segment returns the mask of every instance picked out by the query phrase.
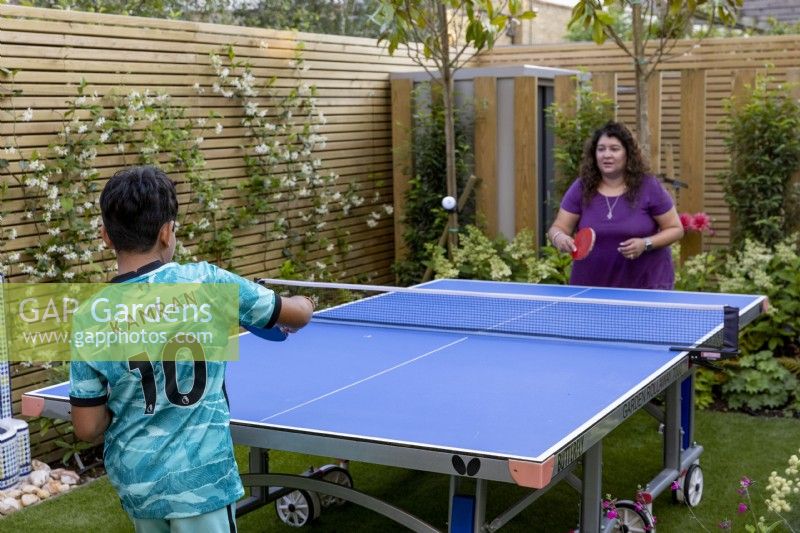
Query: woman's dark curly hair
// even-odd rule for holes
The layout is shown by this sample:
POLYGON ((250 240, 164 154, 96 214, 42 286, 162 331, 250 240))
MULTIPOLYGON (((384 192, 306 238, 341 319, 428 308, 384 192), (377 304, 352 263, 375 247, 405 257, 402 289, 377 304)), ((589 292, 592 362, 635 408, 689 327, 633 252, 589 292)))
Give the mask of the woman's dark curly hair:
POLYGON ((624 173, 624 180, 626 187, 625 198, 631 204, 635 203, 643 178, 649 170, 648 164, 642 155, 637 143, 628 128, 618 122, 610 121, 594 132, 592 138, 585 144, 580 171, 580 177, 583 187, 582 200, 585 205, 594 197, 602 180, 602 175, 596 161, 596 150, 600 137, 604 135, 618 139, 625 149, 627 158, 624 173))

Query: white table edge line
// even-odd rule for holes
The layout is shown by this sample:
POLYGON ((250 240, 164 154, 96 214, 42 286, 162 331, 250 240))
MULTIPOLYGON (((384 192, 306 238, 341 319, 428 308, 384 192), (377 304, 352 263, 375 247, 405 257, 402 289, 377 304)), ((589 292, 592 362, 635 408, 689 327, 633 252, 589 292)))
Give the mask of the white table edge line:
POLYGON ((618 397, 616 401, 611 404, 552 446, 541 455, 536 458, 536 462, 543 462, 548 458, 584 433, 635 395, 637 391, 642 390, 642 383, 647 384, 661 376, 670 368, 676 365, 686 356, 687 352, 680 352, 679 354, 643 379, 635 386, 630 388, 625 394, 618 397))
POLYGON ((522 456, 510 454, 500 454, 483 450, 469 449, 465 448, 437 446, 427 443, 368 436, 331 431, 312 429, 305 427, 290 426, 278 424, 273 424, 261 421, 256 422, 251 420, 233 419, 232 417, 231 422, 250 427, 259 426, 269 429, 336 438, 343 438, 360 442, 403 446, 411 448, 435 451, 442 453, 460 453, 498 460, 506 460, 510 459, 539 462, 536 458, 529 456, 522 456))

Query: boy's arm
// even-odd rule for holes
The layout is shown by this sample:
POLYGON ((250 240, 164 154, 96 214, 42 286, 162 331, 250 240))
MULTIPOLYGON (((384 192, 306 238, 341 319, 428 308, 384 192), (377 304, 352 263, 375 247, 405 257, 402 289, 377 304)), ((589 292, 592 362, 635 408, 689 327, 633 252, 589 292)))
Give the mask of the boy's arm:
POLYGON ((239 317, 241 325, 267 329, 271 328, 277 325, 289 330, 295 331, 305 326, 310 321, 314 308, 314 301, 307 297, 298 295, 289 297, 283 297, 263 286, 220 268, 209 265, 214 274, 214 280, 219 283, 236 283, 239 287, 239 317))
POLYGON ((75 435, 80 440, 88 442, 92 442, 98 439, 106 430, 111 422, 111 413, 105 404, 96 406, 82 407, 72 406, 71 411, 71 417, 75 435))
POLYGON ((106 378, 85 361, 73 360, 70 364, 70 393, 71 417, 75 435, 78 439, 88 442, 93 442, 102 435, 111 423, 112 415, 107 406, 108 394, 106 378))
POLYGON ((277 324, 288 328, 292 330, 297 330, 307 325, 310 320, 315 307, 313 300, 305 296, 296 295, 289 297, 283 297, 276 295, 276 297, 281 299, 279 315, 278 314, 277 324))

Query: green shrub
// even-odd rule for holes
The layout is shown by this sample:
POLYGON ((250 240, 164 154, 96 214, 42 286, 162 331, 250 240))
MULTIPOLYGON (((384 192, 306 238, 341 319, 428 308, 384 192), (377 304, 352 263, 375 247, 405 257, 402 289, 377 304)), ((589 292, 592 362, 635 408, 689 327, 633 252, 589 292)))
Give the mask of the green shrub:
POLYGON ((764 294, 768 297, 769 305, 768 312, 742 333, 741 346, 745 353, 754 353, 761 350, 768 350, 777 356, 800 357, 800 251, 797 244, 797 236, 791 236, 775 244, 773 249, 751 240, 746 240, 742 249, 731 253, 726 257, 719 281, 719 290, 723 292, 738 293, 764 294))
POLYGON ((726 100, 724 104, 728 116, 721 122, 727 131, 725 143, 731 154, 731 169, 721 177, 726 199, 735 218, 734 243, 748 237, 764 243, 778 242, 786 234, 798 229, 798 218, 786 215, 797 213, 798 189, 791 182, 792 175, 800 166, 800 105, 785 87, 771 88, 769 76, 758 76, 752 90, 743 101, 726 100))
POLYGON ((716 372, 712 379, 724 382, 723 388, 717 389, 712 381, 710 391, 703 390, 703 395, 718 390, 731 408, 746 407, 750 409, 777 408, 796 409, 800 398, 797 379, 800 375, 800 252, 796 235, 785 238, 771 248, 748 238, 740 249, 726 252, 708 252, 692 257, 676 270, 676 289, 766 295, 769 302, 768 311, 740 334, 740 346, 743 357, 726 362, 726 372, 716 372))
POLYGON ((679 262, 680 254, 680 249, 679 245, 672 245, 673 260, 674 264, 679 265, 675 270, 675 289, 684 291, 717 292, 719 287, 717 275, 721 265, 720 256, 718 253, 711 251, 698 254, 689 258, 681 266, 679 262))
POLYGON ((541 253, 536 250, 533 232, 526 230, 521 232, 510 242, 502 237, 491 240, 476 226, 466 226, 460 240, 459 245, 453 252, 452 261, 447 258, 444 248, 434 245, 428 245, 431 266, 437 278, 457 278, 538 283, 564 284, 568 282, 571 263, 569 256, 549 247, 544 248, 541 253))
POLYGON ((743 355, 738 361, 738 368, 729 372, 729 380, 723 384, 722 390, 728 405, 734 409, 746 408, 756 410, 779 408, 786 406, 798 388, 798 379, 778 362, 770 351, 764 350, 753 354, 743 355))
POLYGON ((609 98, 602 93, 593 92, 588 84, 584 82, 579 82, 575 102, 563 109, 554 103, 547 108, 546 112, 558 142, 554 148, 554 153, 558 175, 556 179, 553 201, 558 204, 566 191, 578 175, 585 143, 597 129, 613 118, 615 105, 614 100, 609 98))
POLYGON ((720 377, 716 371, 707 368, 699 367, 695 374, 695 406, 700 409, 705 409, 713 404, 715 397, 715 388, 720 382, 720 377))

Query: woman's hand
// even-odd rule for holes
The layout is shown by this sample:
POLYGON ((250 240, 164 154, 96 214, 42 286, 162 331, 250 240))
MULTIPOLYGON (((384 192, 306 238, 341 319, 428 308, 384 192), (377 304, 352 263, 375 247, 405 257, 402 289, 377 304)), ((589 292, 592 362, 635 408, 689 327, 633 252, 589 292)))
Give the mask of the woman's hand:
POLYGON ((632 260, 637 258, 645 252, 645 240, 642 238, 632 238, 622 242, 618 248, 618 250, 626 259, 630 259, 632 260))
POLYGON ((560 251, 566 253, 571 253, 576 250, 573 238, 566 234, 562 232, 558 232, 552 240, 553 246, 560 251))
POLYGON ((580 216, 569 212, 561 208, 559 211, 553 224, 548 230, 547 235, 553 246, 560 251, 566 253, 572 253, 576 249, 571 235, 577 226, 580 216))

